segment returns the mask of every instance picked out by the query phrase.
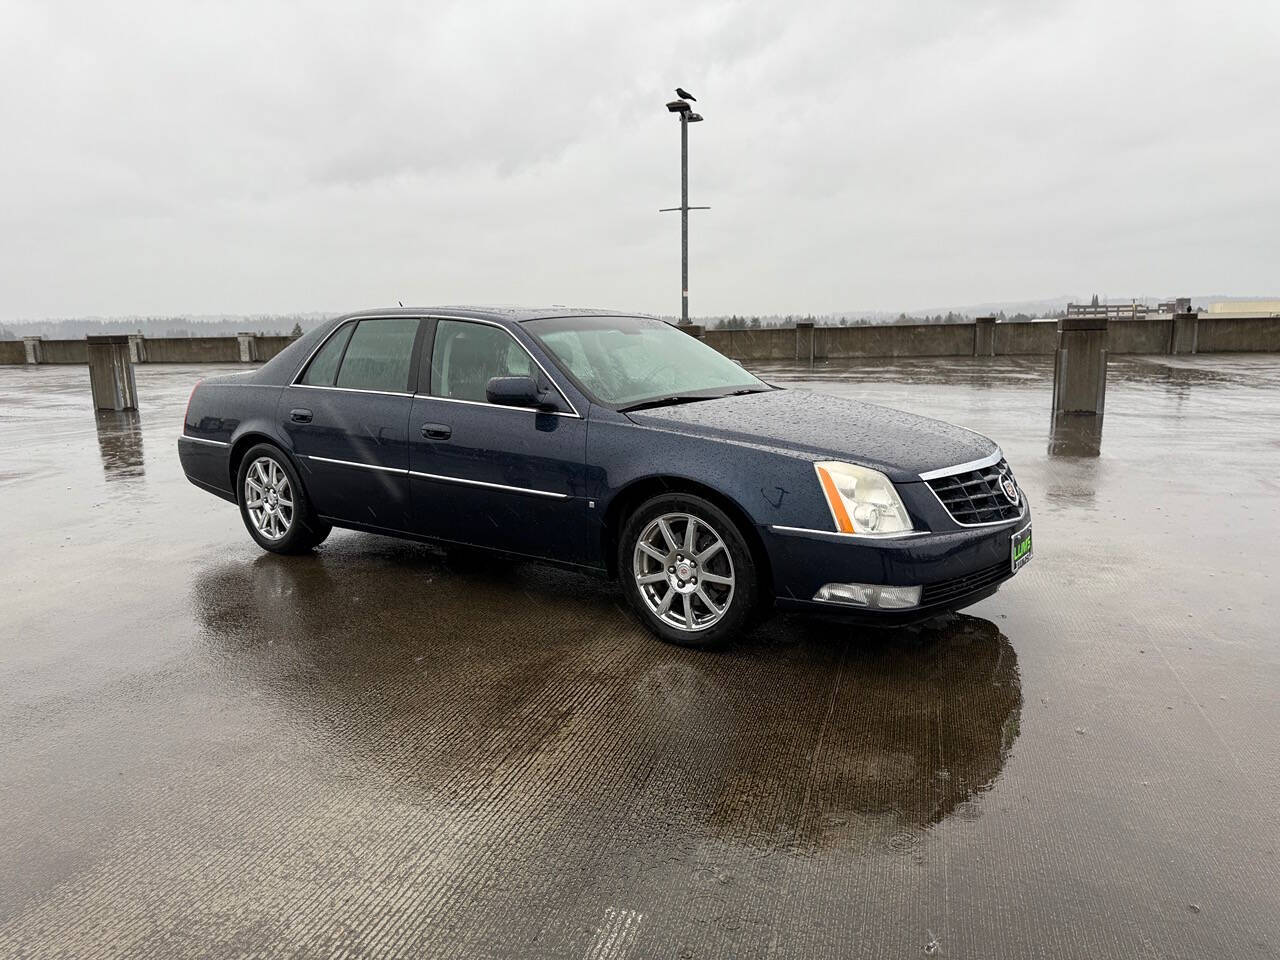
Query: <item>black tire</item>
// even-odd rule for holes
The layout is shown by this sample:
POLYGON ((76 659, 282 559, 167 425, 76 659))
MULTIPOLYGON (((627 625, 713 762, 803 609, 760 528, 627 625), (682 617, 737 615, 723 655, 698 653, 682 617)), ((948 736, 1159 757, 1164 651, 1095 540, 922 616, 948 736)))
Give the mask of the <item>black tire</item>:
POLYGON ((316 516, 297 472, 287 456, 273 444, 261 443, 250 448, 242 458, 237 473, 236 494, 243 522, 251 537, 265 550, 280 554, 299 554, 309 552, 330 534, 332 527, 316 516), (262 513, 251 514, 251 499, 256 491, 264 488, 260 479, 264 473, 277 482, 265 485, 268 495, 273 494, 270 512, 276 520, 267 519, 263 524, 266 530, 284 530, 279 536, 268 536, 254 518, 262 513), (292 506, 291 511, 285 512, 285 493, 292 506), (274 469, 264 463, 260 473, 257 465, 265 461, 275 464, 274 469), (249 480, 250 470, 256 471, 252 486, 249 480), (277 481, 281 474, 286 482, 277 481))
POLYGON ((758 602, 759 588, 757 568, 749 546, 735 522, 722 509, 697 495, 672 493, 656 496, 639 506, 624 523, 619 540, 617 567, 622 588, 629 602, 646 626, 663 640, 683 646, 706 648, 722 645, 739 635, 750 624, 758 602), (676 545, 662 561, 647 552, 637 561, 640 538, 649 537, 647 544, 670 545, 658 521, 677 515, 666 524, 676 545), (684 556, 688 528, 678 517, 696 518, 693 556, 684 556), (641 565, 644 577, 664 574, 665 578, 643 586, 637 576, 636 563, 641 565), (683 608, 660 615, 670 589, 673 593, 670 606, 683 608), (714 538, 720 540, 721 548, 713 550, 714 538), (721 582, 727 577, 733 582, 728 587, 721 582), (708 623, 698 627, 699 617, 708 623), (698 575, 705 577, 699 588, 698 575))

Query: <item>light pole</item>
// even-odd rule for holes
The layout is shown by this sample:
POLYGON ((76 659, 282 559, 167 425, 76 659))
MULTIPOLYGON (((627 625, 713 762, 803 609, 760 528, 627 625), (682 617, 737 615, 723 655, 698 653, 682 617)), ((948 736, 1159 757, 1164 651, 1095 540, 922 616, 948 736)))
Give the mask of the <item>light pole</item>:
POLYGON ((690 326, 689 313, 688 254, 688 214, 689 210, 710 209, 709 206, 688 206, 688 123, 703 121, 703 116, 693 111, 688 100, 696 99, 681 89, 676 88, 680 98, 666 104, 668 110, 678 115, 681 132, 681 206, 674 208, 662 208, 659 212, 672 212, 678 209, 681 213, 682 285, 681 326, 690 326))

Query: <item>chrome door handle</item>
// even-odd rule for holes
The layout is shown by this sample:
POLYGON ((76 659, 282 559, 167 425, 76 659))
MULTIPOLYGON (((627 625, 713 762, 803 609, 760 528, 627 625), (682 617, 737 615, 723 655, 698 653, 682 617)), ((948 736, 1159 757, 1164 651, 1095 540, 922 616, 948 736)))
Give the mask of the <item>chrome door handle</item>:
POLYGON ((438 423, 424 423, 421 428, 421 434, 425 439, 448 440, 451 436, 451 427, 447 425, 438 423))

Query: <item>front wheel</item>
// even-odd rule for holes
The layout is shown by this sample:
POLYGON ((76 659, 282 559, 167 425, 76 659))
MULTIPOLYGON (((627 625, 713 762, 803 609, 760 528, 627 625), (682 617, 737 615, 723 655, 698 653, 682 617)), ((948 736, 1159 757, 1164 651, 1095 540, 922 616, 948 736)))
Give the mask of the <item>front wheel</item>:
POLYGON ((238 498, 243 521, 253 539, 267 551, 284 554, 305 553, 323 541, 331 531, 331 526, 318 518, 312 509, 297 473, 288 459, 279 449, 269 444, 259 444, 249 449, 241 461, 237 479, 238 498))
POLYGON ((709 647, 724 643, 740 632, 749 620, 758 592, 756 567, 749 548, 736 524, 717 506, 695 495, 665 494, 650 499, 636 510, 625 523, 619 543, 618 570, 627 598, 650 629, 666 641, 688 646, 709 647))

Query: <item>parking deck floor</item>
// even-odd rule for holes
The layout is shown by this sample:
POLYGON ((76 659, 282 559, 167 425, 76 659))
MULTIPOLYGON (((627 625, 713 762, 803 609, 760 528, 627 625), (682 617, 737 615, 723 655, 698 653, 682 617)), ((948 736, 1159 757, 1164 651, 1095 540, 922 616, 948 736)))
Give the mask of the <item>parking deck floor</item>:
POLYGON ((1277 957, 1280 941, 1280 356, 1114 359, 1100 456, 1049 455, 1049 363, 1043 359, 877 361, 762 374, 961 422, 999 440, 1035 506, 1036 558, 1013 582, 965 613, 921 628, 879 632, 801 618, 776 618, 722 654, 663 646, 637 625, 607 583, 529 565, 459 564, 424 546, 339 531, 312 557, 265 556, 248 539, 235 509, 185 482, 174 443, 196 367, 139 367, 140 416, 93 416, 84 367, 0 369, 0 956, 834 957, 1277 957))

